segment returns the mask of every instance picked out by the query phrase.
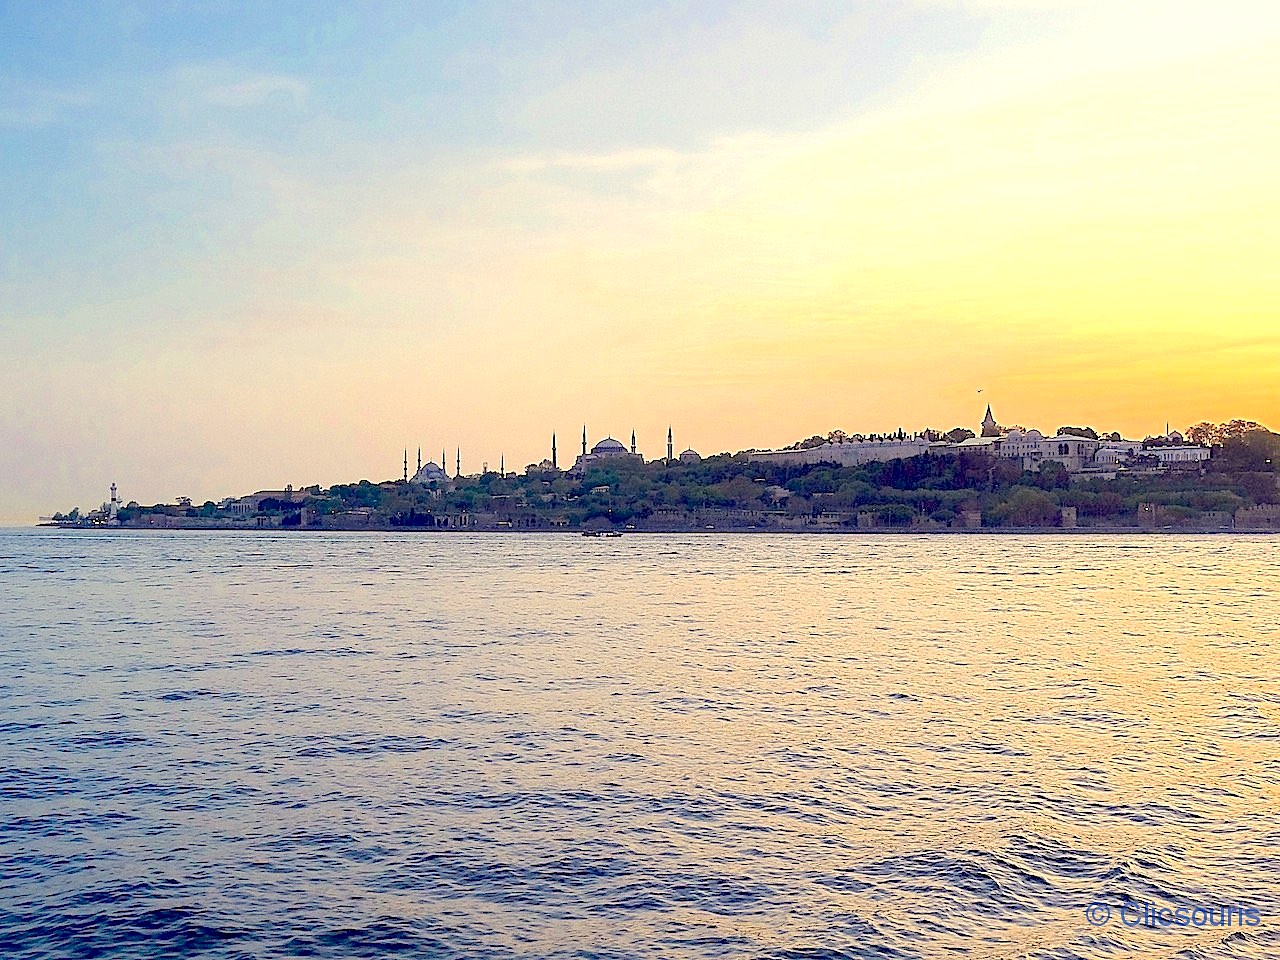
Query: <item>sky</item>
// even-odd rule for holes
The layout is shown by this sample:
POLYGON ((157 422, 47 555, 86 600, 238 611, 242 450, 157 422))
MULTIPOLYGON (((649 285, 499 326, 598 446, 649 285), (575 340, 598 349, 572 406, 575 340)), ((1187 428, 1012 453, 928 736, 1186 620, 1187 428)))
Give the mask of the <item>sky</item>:
POLYGON ((989 401, 1000 421, 1041 428, 1085 424, 1135 437, 1238 416, 1280 427, 1280 4, 1262 2, 955 0, 741 3, 472 3, 0 2, 0 523, 99 504, 114 480, 125 500, 219 499, 260 489, 399 477, 404 448, 432 460, 461 446, 464 472, 541 461, 556 431, 562 462, 577 452, 584 423, 591 441, 636 431, 642 454, 661 456, 669 424, 677 446, 707 453, 779 446, 818 433, 977 426, 989 401))

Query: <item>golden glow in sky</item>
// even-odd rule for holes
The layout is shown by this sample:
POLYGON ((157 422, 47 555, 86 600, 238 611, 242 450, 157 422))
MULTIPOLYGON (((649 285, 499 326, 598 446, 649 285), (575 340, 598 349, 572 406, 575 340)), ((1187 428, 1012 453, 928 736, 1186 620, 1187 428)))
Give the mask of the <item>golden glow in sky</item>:
POLYGON ((0 517, 68 506, 116 478, 130 498, 214 497, 268 486, 394 477, 403 447, 463 449, 464 469, 540 460, 555 429, 562 452, 574 450, 584 419, 593 439, 638 430, 643 453, 663 453, 667 425, 702 453, 784 444, 819 431, 974 426, 989 400, 1002 420, 1050 429, 1069 422, 1138 435, 1239 415, 1279 426, 1280 188, 1280 9, 1270 3, 927 3, 816 11, 726 6, 699 18, 658 11, 621 24, 567 8, 541 31, 473 13, 367 41, 346 77, 331 59, 246 53, 242 37, 217 37, 218 51, 131 66, 164 77, 163 95, 111 103, 98 65, 73 78, 22 77, 27 102, 47 103, 47 117, 0 109, 0 137, 31 158, 22 175, 67 209, 0 230, 5 245, 0 439, 13 455, 0 474, 0 517), (458 42, 419 87, 411 74, 438 34, 458 42), (58 155, 61 128, 87 137, 76 165, 58 155))

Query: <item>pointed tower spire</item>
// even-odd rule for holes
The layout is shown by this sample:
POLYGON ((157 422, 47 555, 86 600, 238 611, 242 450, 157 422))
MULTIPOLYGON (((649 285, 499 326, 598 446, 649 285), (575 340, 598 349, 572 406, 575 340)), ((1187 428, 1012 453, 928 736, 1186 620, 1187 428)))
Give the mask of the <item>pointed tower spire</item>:
POLYGON ((500 478, 505 478, 505 459, 504 454, 500 454, 500 470, 499 472, 500 478))
POLYGON ((422 467, 421 452, 421 448, 419 446, 417 456, 417 469, 420 473, 422 467))
POLYGON ((584 424, 582 436, 582 455, 586 457, 587 451, 587 432, 586 425, 584 424))
POLYGON ((667 441, 667 458, 668 462, 674 461, 673 450, 673 435, 671 426, 669 426, 667 441))
POLYGON ((630 451, 632 455, 636 455, 636 436, 634 428, 631 435, 631 444, 630 451))
POLYGON ((445 476, 447 476, 447 464, 446 453, 445 448, 442 447, 441 460, 441 469, 445 476))
POLYGON ((556 436, 553 431, 551 446, 551 461, 553 470, 558 469, 557 457, 556 436))
POLYGON ((998 437, 1000 433, 998 424, 994 418, 990 404, 988 404, 982 426, 981 437, 998 437))
POLYGON ((460 445, 457 449, 457 455, 456 464, 455 477, 461 476, 461 468, 460 445))
POLYGON ((408 467, 407 448, 405 448, 404 455, 404 481, 407 482, 408 480, 408 467))

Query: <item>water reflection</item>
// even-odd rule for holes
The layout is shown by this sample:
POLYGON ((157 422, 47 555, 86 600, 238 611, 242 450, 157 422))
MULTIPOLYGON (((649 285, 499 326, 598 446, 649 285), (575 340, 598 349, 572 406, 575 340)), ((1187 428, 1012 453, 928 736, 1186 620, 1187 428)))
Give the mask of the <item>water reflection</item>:
POLYGON ((634 537, 158 534, 83 535, 0 533, 0 577, 11 600, 0 610, 6 871, 0 938, 42 955, 385 956, 925 957, 1274 956, 1279 950, 1280 748, 1275 540, 1225 537, 634 537), (1252 928, 1090 926, 1086 906, 1127 901, 1254 906, 1264 921, 1252 928))

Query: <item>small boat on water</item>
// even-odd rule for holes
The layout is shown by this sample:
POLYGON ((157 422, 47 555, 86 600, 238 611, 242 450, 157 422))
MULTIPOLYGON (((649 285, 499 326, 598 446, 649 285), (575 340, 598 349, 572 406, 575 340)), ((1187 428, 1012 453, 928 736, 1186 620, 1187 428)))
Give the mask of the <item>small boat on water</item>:
POLYGON ((594 530, 583 530, 581 536, 588 537, 619 537, 623 536, 623 532, 612 530, 608 531, 594 530))

